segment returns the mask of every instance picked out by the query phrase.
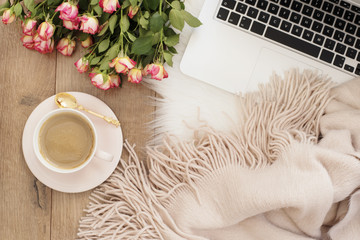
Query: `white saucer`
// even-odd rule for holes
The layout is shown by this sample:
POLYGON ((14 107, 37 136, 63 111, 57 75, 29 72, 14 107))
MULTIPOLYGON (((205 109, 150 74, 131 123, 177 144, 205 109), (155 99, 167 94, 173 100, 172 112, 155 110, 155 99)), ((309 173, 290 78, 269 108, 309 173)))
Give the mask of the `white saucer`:
MULTIPOLYGON (((58 191, 72 193, 87 191, 101 184, 110 176, 117 166, 121 156, 123 145, 123 140, 121 127, 117 127, 104 121, 105 120, 84 112, 94 123, 98 136, 98 148, 106 152, 111 153, 114 157, 112 162, 109 162, 94 158, 86 167, 79 171, 74 173, 56 173, 44 167, 35 155, 33 148, 33 135, 37 122, 48 112, 57 108, 54 99, 54 95, 41 103, 36 107, 29 117, 27 121, 23 132, 22 145, 24 157, 29 168, 36 178, 48 187, 58 191)), ((97 98, 88 94, 77 92, 68 92, 76 97, 79 103, 85 107, 106 116, 117 118, 111 109, 103 102, 97 98)))

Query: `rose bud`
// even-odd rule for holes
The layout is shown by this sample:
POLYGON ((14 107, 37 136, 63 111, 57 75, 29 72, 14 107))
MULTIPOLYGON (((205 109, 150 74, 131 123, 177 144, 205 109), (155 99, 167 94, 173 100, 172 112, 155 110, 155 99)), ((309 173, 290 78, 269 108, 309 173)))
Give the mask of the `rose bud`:
POLYGON ((132 83, 140 83, 142 80, 142 73, 141 69, 135 68, 134 68, 130 70, 128 74, 128 81, 132 83))
POLYGON ((32 36, 35 34, 36 29, 35 29, 37 22, 36 20, 32 19, 25 19, 25 21, 21 23, 23 30, 23 32, 25 35, 32 36))
POLYGON ((53 35, 54 34, 55 26, 52 24, 46 21, 40 24, 37 30, 39 36, 42 40, 46 40, 50 39, 53 35))
POLYGON ((67 37, 68 38, 63 38, 58 42, 57 47, 56 47, 59 52, 65 56, 71 56, 74 50, 76 43, 76 41, 74 41, 67 37))
POLYGON ((42 40, 39 35, 40 34, 35 34, 33 38, 34 42, 34 49, 43 54, 47 53, 51 53, 53 51, 54 45, 54 40, 55 39, 51 38, 47 40, 42 40))
POLYGON ((71 30, 78 30, 79 26, 80 20, 79 18, 75 18, 75 19, 70 21, 66 20, 63 20, 63 26, 68 29, 71 30))
POLYGON ((84 15, 80 17, 81 24, 80 26, 80 30, 86 33, 93 34, 97 33, 99 27, 99 23, 96 17, 84 15))
POLYGON ((6 9, 3 13, 2 17, 2 21, 4 24, 8 24, 12 23, 15 20, 16 16, 15 18, 15 13, 10 9, 6 9))
POLYGON ((120 76, 116 74, 112 74, 108 77, 110 77, 111 84, 111 88, 115 87, 119 87, 121 80, 120 81, 120 76))
POLYGON ((104 74, 100 73, 92 73, 88 75, 91 77, 91 83, 98 88, 102 89, 103 90, 109 90, 107 89, 111 88, 111 81, 109 75, 104 74))
POLYGON ((81 41, 81 46, 85 48, 87 48, 93 44, 93 40, 91 36, 88 36, 87 39, 86 39, 83 41, 81 41))
POLYGON ((118 0, 101 0, 99 1, 99 5, 102 9, 103 7, 103 11, 111 14, 112 13, 118 9, 116 8, 120 8, 120 4, 119 4, 118 0))
POLYGON ((83 73, 87 71, 88 71, 89 67, 89 61, 84 57, 82 58, 80 58, 77 62, 76 61, 74 65, 75 65, 79 73, 83 73))
POLYGON ((152 79, 161 80, 168 77, 168 75, 164 68, 162 64, 156 63, 158 64, 151 64, 147 65, 145 69, 146 73, 151 74, 151 77, 152 79))
POLYGON ((135 16, 139 9, 139 6, 134 6, 136 7, 130 6, 129 9, 128 15, 131 20, 134 16, 135 16))
POLYGON ((115 67, 115 69, 117 73, 126 73, 131 69, 135 67, 136 63, 136 62, 131 59, 127 56, 123 57, 117 57, 113 59, 111 63, 109 63, 110 68, 111 67, 115 67))
POLYGON ((70 21, 72 21, 77 18, 78 14, 78 8, 77 6, 72 4, 69 2, 63 2, 62 4, 58 6, 55 10, 56 12, 59 11, 60 13, 60 14, 59 18, 63 20, 70 21))
POLYGON ((23 35, 21 39, 23 46, 29 49, 34 49, 34 43, 33 36, 25 35, 23 35))

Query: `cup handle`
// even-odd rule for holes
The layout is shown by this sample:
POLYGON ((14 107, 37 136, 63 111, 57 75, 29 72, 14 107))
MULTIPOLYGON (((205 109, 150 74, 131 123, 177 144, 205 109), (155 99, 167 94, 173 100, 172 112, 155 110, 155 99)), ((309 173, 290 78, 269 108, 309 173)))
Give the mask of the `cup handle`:
POLYGON ((95 153, 95 157, 100 158, 98 159, 104 160, 108 162, 112 162, 113 159, 113 155, 109 153, 105 152, 101 150, 97 150, 95 153))

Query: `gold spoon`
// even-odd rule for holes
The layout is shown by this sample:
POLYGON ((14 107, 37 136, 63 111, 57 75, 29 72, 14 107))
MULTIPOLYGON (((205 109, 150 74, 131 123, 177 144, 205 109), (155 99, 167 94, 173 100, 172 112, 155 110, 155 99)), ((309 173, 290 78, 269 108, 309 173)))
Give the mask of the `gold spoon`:
POLYGON ((102 115, 94 112, 90 110, 84 108, 83 106, 79 105, 78 104, 76 98, 72 95, 68 93, 64 92, 62 92, 55 95, 55 103, 61 108, 70 108, 74 109, 83 110, 87 112, 103 119, 109 123, 113 124, 117 127, 120 126, 120 122, 118 120, 108 117, 102 115))

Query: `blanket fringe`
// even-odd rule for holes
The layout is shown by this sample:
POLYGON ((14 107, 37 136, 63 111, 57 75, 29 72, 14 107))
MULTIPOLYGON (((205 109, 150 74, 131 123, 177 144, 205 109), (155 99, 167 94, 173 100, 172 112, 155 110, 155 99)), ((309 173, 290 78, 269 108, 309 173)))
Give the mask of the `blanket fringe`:
POLYGON ((262 167, 273 163, 277 158, 289 145, 291 141, 295 141, 307 143, 316 143, 319 137, 319 120, 326 106, 330 100, 329 91, 333 84, 325 77, 310 71, 300 73, 296 69, 286 73, 285 80, 274 74, 269 84, 260 86, 260 91, 239 96, 239 107, 242 121, 234 134, 227 134, 205 127, 195 131, 195 141, 185 142, 180 140, 173 136, 166 136, 161 146, 147 149, 149 169, 149 177, 152 190, 161 203, 166 205, 174 199, 174 192, 187 188, 197 197, 196 181, 225 166, 238 165, 252 169, 262 167))
POLYGON ((138 158, 134 150, 134 146, 132 146, 126 141, 124 144, 125 149, 129 152, 129 158, 127 162, 121 160, 120 164, 108 180, 93 192, 90 197, 90 203, 85 211, 87 215, 81 218, 79 226, 78 235, 79 239, 163 239, 160 232, 164 225, 161 218, 154 207, 154 196, 152 195, 146 175, 146 170, 144 165, 138 158))

